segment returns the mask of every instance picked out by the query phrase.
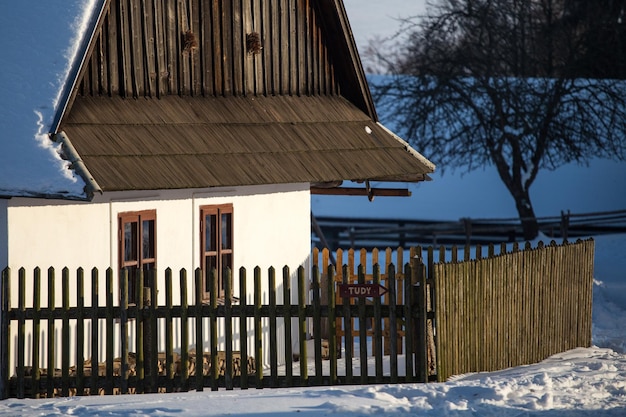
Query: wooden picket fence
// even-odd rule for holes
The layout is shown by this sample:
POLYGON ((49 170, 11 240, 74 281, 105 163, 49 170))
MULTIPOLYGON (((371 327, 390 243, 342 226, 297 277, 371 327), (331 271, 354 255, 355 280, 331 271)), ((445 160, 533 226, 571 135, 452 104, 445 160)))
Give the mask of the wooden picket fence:
MULTIPOLYGON (((481 246, 463 248, 463 260, 456 248, 417 248, 380 251, 313 251, 311 274, 301 267, 292 273, 286 266, 278 280, 275 268, 269 268, 263 278, 261 269, 255 268, 250 282, 244 267, 238 271, 239 297, 203 300, 201 291, 193 291, 194 304, 187 304, 187 272, 181 269, 177 283, 170 269, 163 271, 163 279, 147 278, 165 289, 165 306, 141 300, 157 300, 157 286, 153 286, 149 297, 142 296, 144 275, 139 273, 135 287, 140 291, 138 305, 128 305, 126 284, 114 295, 114 273, 110 269, 105 272, 105 295, 99 294, 99 270, 91 270, 91 294, 85 294, 85 273, 80 267, 72 277, 68 268, 61 270, 61 303, 57 303, 55 291, 44 292, 40 268, 34 270, 27 286, 26 271, 20 268, 16 277, 10 269, 3 270, 0 291, 0 394, 2 398, 188 391, 193 390, 355 384, 443 381, 455 374, 493 370, 538 362, 553 354, 591 344, 591 309, 594 241, 571 243, 506 248, 489 246, 484 256, 481 246), (339 297, 339 285, 383 285, 387 291, 383 297, 363 298, 339 297), (16 282, 18 298, 11 303, 11 285, 16 282), (173 303, 173 287, 180 288, 179 302, 173 303), (33 289, 33 303, 26 303, 27 289, 33 289), (291 282, 295 282, 297 300, 292 300, 291 282), (76 297, 70 301, 70 286, 76 286, 76 297), (201 346, 201 354, 189 346, 201 346), (48 294, 43 307, 41 294, 48 294), (27 356, 27 345, 33 347, 27 356)), ((47 270, 47 288, 55 288, 55 269, 47 270)), ((202 270, 195 270, 194 289, 201 288, 202 270)), ((232 279, 226 279, 226 293, 232 293, 232 279)), ((210 284, 216 294, 216 279, 212 275, 210 284)))
MULTIPOLYGON (((2 292, 1 330, 3 335, 11 335, 12 328, 17 330, 16 343, 12 337, 3 337, 1 346, 0 391, 2 398, 164 392, 226 388, 251 388, 410 382, 419 380, 419 360, 408 359, 400 370, 397 351, 393 356, 390 370, 382 370, 382 349, 375 352, 375 373, 369 375, 367 350, 353 357, 362 364, 360 373, 354 373, 352 358, 342 361, 346 367, 339 370, 336 336, 333 330, 324 341, 320 331, 324 320, 333 329, 337 318, 362 322, 402 321, 410 325, 418 316, 417 297, 407 297, 403 305, 390 304, 383 309, 377 299, 370 305, 338 305, 321 302, 321 272, 314 265, 309 283, 303 266, 296 271, 297 303, 291 300, 292 272, 285 266, 279 279, 274 268, 267 270, 267 288, 261 288, 261 269, 254 268, 252 304, 246 303, 249 286, 246 269, 239 269, 239 296, 218 301, 215 296, 217 279, 211 277, 212 296, 209 303, 202 302, 202 291, 193 291, 194 305, 187 304, 187 272, 182 270, 179 277, 180 303, 172 303, 174 277, 170 269, 164 270, 165 305, 157 306, 155 302, 144 306, 143 299, 157 300, 157 287, 153 285, 150 298, 141 293, 144 287, 144 273, 138 274, 136 286, 139 292, 137 305, 128 305, 127 279, 121 279, 121 302, 114 296, 113 271, 107 270, 104 278, 106 283, 105 306, 99 303, 99 270, 91 270, 91 294, 86 296, 84 271, 79 268, 74 277, 66 267, 61 274, 62 288, 61 303, 57 303, 55 291, 48 291, 46 307, 41 304, 42 285, 41 270, 37 267, 32 274, 33 305, 26 304, 27 283, 25 270, 20 268, 16 278, 8 268, 2 272, 2 292), (11 286, 17 277, 18 299, 14 306, 10 301, 11 286), (282 286, 283 304, 277 304, 277 280, 282 286), (209 348, 198 354, 188 346, 204 346, 207 339, 209 348), (69 290, 73 284, 77 289, 76 300, 70 300, 69 290), (158 351, 157 340, 165 339, 164 351, 158 351), (33 348, 30 357, 25 356, 27 342, 33 348), (16 357, 14 369, 9 369, 9 357, 16 357), (224 338, 225 349, 218 349, 219 337, 224 338), (312 322, 312 341, 306 339, 312 322), (85 345, 90 346, 91 358, 85 354, 85 345), (181 322, 175 336, 174 320, 181 322), (312 344, 314 352, 309 356, 307 346, 312 344), (173 339, 181 340, 180 346, 174 347, 173 339), (297 322, 297 335, 290 329, 297 322), (60 349, 60 364, 54 350, 60 349), (267 303, 261 303, 263 294, 267 295, 267 303), (299 349, 291 351, 296 340, 299 349), (239 351, 233 351, 233 345, 239 345, 239 351)), ((373 335, 361 335, 361 345, 382 344, 382 335, 378 332, 373 335)), ((55 269, 49 268, 46 288, 55 288, 55 269)), ((389 265, 386 274, 390 286, 395 284, 395 266, 389 265)), ((325 284, 327 293, 334 299, 336 279, 331 279, 325 284)), ((195 270, 195 289, 202 288, 203 271, 195 270)), ((232 279, 226 279, 226 294, 232 293, 232 279)), ((334 276, 334 268, 330 265, 324 275, 334 276)), ((412 343, 407 343, 407 351, 413 351, 412 343)), ((408 265, 404 273, 412 274, 408 265)), ((150 276, 150 282, 159 282, 150 276)))
POLYGON ((566 242, 558 246, 554 241, 545 247, 541 241, 534 249, 527 243, 522 251, 516 243, 509 252, 505 244, 501 245, 500 254, 495 255, 492 245, 484 258, 480 246, 476 247, 475 260, 468 259, 466 249, 464 261, 458 261, 456 248, 452 248, 452 261, 433 264, 431 254, 428 280, 434 284, 437 340, 437 376, 439 381, 444 381, 451 376, 471 372, 492 371, 539 362, 554 354, 578 347, 590 347, 592 337, 592 303, 594 256, 594 241, 590 239, 571 244, 566 242))

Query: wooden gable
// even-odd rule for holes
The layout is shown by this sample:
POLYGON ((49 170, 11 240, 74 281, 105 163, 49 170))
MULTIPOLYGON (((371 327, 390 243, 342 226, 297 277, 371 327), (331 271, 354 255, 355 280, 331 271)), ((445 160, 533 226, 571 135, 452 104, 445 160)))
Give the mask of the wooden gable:
POLYGON ((160 97, 167 95, 194 96, 301 95, 342 95, 371 117, 375 115, 361 66, 352 64, 358 57, 351 36, 344 31, 348 29, 342 2, 331 0, 110 0, 76 93, 89 96, 160 97))
POLYGON ((54 135, 76 154, 73 159, 80 161, 81 175, 91 181, 93 189, 106 191, 152 189, 193 188, 299 182, 322 183, 345 180, 390 179, 422 181, 435 167, 379 124, 341 0, 105 0, 73 86, 66 94, 54 135))

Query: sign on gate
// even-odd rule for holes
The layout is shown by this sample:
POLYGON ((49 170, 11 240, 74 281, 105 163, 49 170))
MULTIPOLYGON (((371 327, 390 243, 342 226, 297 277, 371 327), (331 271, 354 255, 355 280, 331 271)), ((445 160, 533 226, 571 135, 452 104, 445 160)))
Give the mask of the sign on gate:
POLYGON ((387 288, 379 284, 339 284, 339 291, 341 298, 356 298, 375 297, 379 297, 383 295, 388 292, 387 288))

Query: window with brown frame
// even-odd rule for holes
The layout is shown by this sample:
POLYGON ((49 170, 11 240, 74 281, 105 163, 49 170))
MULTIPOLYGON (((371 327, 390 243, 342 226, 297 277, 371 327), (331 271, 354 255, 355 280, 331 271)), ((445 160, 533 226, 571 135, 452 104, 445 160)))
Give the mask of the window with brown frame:
POLYGON ((221 298, 225 297, 224 281, 224 274, 228 268, 232 271, 233 265, 233 206, 230 204, 226 205, 201 206, 201 258, 203 273, 203 295, 204 299, 208 299, 211 291, 209 278, 214 270, 217 278, 217 297, 221 298))
MULTIPOLYGON (((128 300, 129 304, 134 304, 138 303, 138 293, 136 285, 138 271, 144 270, 144 287, 152 288, 154 279, 153 275, 156 267, 156 210, 149 210, 147 211, 121 213, 118 215, 119 257, 119 263, 120 271, 128 270, 128 300)), ((119 278, 122 279, 122 273, 119 278)))

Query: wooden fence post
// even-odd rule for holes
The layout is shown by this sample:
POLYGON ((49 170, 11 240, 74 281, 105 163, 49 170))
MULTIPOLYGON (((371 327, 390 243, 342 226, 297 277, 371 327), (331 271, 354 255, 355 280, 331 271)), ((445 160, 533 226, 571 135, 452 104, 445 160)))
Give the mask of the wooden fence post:
MULTIPOLYGON (((428 382, 428 365, 427 342, 427 324, 426 275, 420 258, 412 258, 412 273, 415 276, 411 278, 416 284, 414 288, 418 315, 416 322, 416 327, 415 331, 417 336, 416 345, 416 376, 418 382, 428 382)), ((433 249, 429 248, 429 256, 433 249)))
POLYGON ((2 272, 0 287, 0 303, 1 307, 0 316, 0 335, 1 339, 0 348, 0 399, 4 399, 8 398, 8 370, 9 366, 8 362, 9 358, 9 335, 10 323, 8 316, 10 305, 10 270, 7 266, 2 272))

